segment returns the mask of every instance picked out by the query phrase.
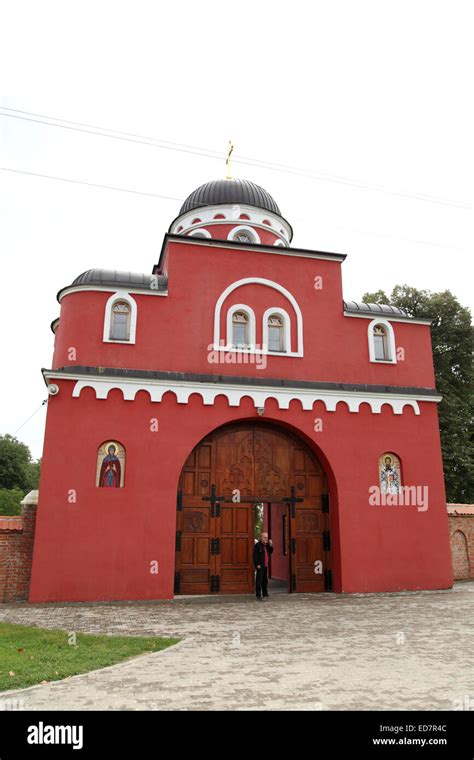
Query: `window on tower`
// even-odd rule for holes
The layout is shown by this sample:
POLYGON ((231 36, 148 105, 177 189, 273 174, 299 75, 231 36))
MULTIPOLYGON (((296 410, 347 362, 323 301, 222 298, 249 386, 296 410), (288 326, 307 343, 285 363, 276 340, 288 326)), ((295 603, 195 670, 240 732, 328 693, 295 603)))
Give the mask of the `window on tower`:
POLYGON ((248 244, 260 244, 260 239, 256 231, 252 227, 246 226, 239 226, 232 229, 228 235, 228 239, 237 242, 248 244))
POLYGON ((269 316, 268 321, 268 350, 272 352, 284 352, 285 350, 283 318, 280 315, 274 314, 269 316))
POLYGON ((389 321, 385 320, 377 319, 371 321, 368 327, 369 357, 370 361, 376 363, 397 364, 396 351, 395 336, 393 328, 389 321))
POLYGON ((110 333, 110 340, 128 341, 130 338, 130 333, 131 311, 130 305, 124 301, 117 301, 113 304, 110 333))
POLYGON ((387 331, 383 325, 375 325, 373 329, 374 357, 376 361, 390 361, 387 336, 387 331))
POLYGON ((235 348, 246 348, 249 344, 249 317, 244 311, 235 311, 232 317, 232 343, 235 348))

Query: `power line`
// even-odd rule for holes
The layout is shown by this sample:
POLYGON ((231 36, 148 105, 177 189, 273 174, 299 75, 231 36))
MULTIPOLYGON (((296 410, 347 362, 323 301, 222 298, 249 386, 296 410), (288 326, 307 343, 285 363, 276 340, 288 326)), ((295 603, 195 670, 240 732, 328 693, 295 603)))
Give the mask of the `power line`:
POLYGON ((182 202, 184 199, 131 189, 95 183, 50 175, 32 172, 16 169, 4 167, 0 167, 0 171, 5 171, 30 176, 82 185, 103 189, 123 192, 173 201, 182 202))
MULTIPOLYGON (((147 145, 153 147, 187 153, 222 161, 226 154, 204 148, 166 141, 129 132, 104 128, 82 122, 78 122, 0 106, 2 110, 12 112, 0 114, 7 118, 14 118, 41 124, 129 142, 147 145)), ((298 176, 325 182, 335 183, 370 191, 380 192, 396 196, 470 210, 471 204, 419 193, 411 193, 388 189, 380 185, 362 182, 341 176, 325 174, 317 174, 298 167, 264 161, 257 159, 242 156, 234 159, 235 163, 298 176)))
POLYGON ((47 399, 43 400, 40 406, 34 411, 32 415, 25 420, 14 433, 13 436, 15 437, 18 432, 32 419, 43 406, 47 403, 47 399))
MULTIPOLYGON (((183 202, 185 199, 167 196, 130 189, 94 183, 56 176, 37 173, 16 169, 4 167, 0 167, 0 171, 5 171, 23 175, 59 181, 87 186, 100 189, 111 190, 140 195, 179 202, 183 202)), ((336 229, 351 233, 371 235, 420 244, 429 245, 445 248, 462 252, 465 252, 465 249, 453 246, 438 243, 431 241, 420 240, 371 231, 357 230, 344 227, 337 227, 336 229)), ((294 217, 298 219, 305 221, 305 217, 294 217)))

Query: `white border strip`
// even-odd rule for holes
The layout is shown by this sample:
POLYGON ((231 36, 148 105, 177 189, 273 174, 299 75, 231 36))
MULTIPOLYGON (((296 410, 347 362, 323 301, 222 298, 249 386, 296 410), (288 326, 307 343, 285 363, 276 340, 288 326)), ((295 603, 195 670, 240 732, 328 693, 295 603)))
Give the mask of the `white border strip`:
POLYGON ((362 403, 368 403, 373 413, 380 413, 383 405, 388 404, 396 415, 402 414, 405 406, 412 407, 416 415, 420 415, 419 402, 440 402, 443 397, 437 396, 398 395, 391 393, 372 394, 361 392, 309 389, 243 386, 234 384, 157 380, 143 381, 135 379, 121 378, 96 377, 57 373, 53 371, 44 373, 45 380, 75 380, 72 396, 78 399, 83 389, 90 387, 94 390, 97 399, 107 399, 108 393, 115 388, 121 390, 125 401, 133 401, 140 390, 148 391, 152 402, 159 403, 167 392, 174 392, 179 404, 187 404, 191 395, 196 394, 200 395, 204 405, 213 405, 217 397, 225 395, 231 407, 238 407, 243 397, 249 397, 253 400, 255 408, 264 407, 266 401, 271 398, 277 401, 279 409, 288 409, 292 400, 300 401, 304 410, 312 410, 315 401, 323 401, 328 412, 335 412, 338 402, 346 403, 350 412, 357 413, 362 403))

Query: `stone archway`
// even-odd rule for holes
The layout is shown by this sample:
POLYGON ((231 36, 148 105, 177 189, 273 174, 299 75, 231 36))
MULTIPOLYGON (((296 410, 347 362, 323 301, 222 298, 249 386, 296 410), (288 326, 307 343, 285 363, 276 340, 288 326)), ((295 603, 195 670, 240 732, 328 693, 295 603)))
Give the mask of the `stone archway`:
POLYGON ((332 589, 332 571, 326 475, 322 467, 304 442, 285 429, 264 423, 247 422, 227 425, 214 431, 198 444, 187 459, 180 476, 177 505, 175 594, 252 593, 254 581, 253 554, 256 504, 267 504, 269 510, 280 504, 282 540, 286 549, 288 591, 323 591, 332 589))

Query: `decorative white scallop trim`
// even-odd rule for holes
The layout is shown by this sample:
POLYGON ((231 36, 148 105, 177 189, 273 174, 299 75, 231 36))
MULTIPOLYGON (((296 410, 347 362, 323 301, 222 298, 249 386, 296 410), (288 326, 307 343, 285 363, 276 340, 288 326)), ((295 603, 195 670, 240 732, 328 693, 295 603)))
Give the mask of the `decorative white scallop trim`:
MULTIPOLYGON (((276 290, 285 296, 291 304, 295 312, 297 320, 297 350, 293 352, 289 351, 277 355, 286 356, 301 357, 304 355, 303 350, 303 321, 301 309, 293 295, 285 288, 278 283, 264 278, 244 278, 229 285, 221 294, 216 302, 214 320, 214 344, 213 349, 220 351, 238 351, 238 349, 233 349, 229 342, 223 345, 221 341, 220 330, 221 311, 222 305, 231 292, 239 287, 248 284, 261 284, 267 286, 276 290)), ((277 352, 269 352, 264 346, 260 349, 250 349, 248 353, 265 354, 273 355, 277 352)))
POLYGON ((274 246, 279 247, 285 247, 285 243, 282 240, 278 239, 273 244, 274 246))
POLYGON ((254 228, 247 225, 238 225, 230 230, 227 237, 227 240, 239 242, 236 238, 237 233, 243 231, 249 234, 251 238, 251 244, 261 244, 260 238, 258 234, 254 228))
POLYGON ((254 227, 274 233, 282 241, 285 247, 289 245, 292 234, 291 228, 283 218, 265 210, 243 204, 222 204, 220 205, 208 206, 192 210, 176 219, 170 231, 174 234, 184 234, 190 229, 198 229, 200 225, 238 224, 243 220, 239 219, 241 213, 245 213, 249 218, 248 222, 254 227), (214 219, 215 214, 223 214, 225 219, 214 219), (194 218, 200 218, 202 222, 193 224, 194 218), (271 222, 271 226, 262 222, 266 219, 271 222), (179 226, 183 228, 178 233, 179 226))
MULTIPOLYGON (((117 389, 123 393, 124 400, 132 402, 139 391, 145 391, 149 393, 151 401, 155 403, 161 402, 164 395, 169 392, 174 393, 179 404, 187 404, 193 394, 200 395, 205 406, 213 405, 217 397, 225 395, 231 407, 238 407, 243 398, 250 397, 254 404, 255 408, 264 407, 266 401, 271 398, 277 401, 279 409, 289 409, 290 403, 295 400, 300 401, 304 410, 312 410, 315 402, 319 401, 324 402, 327 412, 335 412, 339 403, 344 402, 352 413, 357 413, 361 404, 368 403, 373 414, 380 414, 383 405, 388 404, 396 415, 402 415, 405 406, 411 407, 418 416, 420 412, 418 401, 440 401, 439 397, 430 397, 418 399, 414 397, 389 394, 372 395, 360 393, 293 389, 289 388, 259 387, 246 386, 218 383, 169 382, 164 380, 145 382, 133 380, 98 378, 86 378, 76 380, 72 395, 77 399, 85 388, 93 388, 97 399, 107 399, 109 391, 117 389)), ((64 380, 65 376, 61 374, 60 379, 64 380)), ((76 379, 69 375, 68 379, 76 379)))
POLYGON ((395 337, 393 328, 389 321, 385 319, 376 318, 369 323, 367 332, 368 338, 369 356, 370 362, 377 364, 397 364, 396 354, 395 337), (375 352, 373 330, 376 325, 381 325, 385 327, 387 331, 388 349, 390 359, 386 360, 380 360, 375 358, 375 352))
POLYGON ((234 349, 239 351, 250 352, 255 350, 256 346, 256 321, 255 314, 252 308, 244 304, 234 304, 229 309, 227 313, 226 327, 227 345, 234 347, 233 346, 233 338, 232 319, 235 312, 242 311, 246 313, 249 319, 248 326, 248 331, 249 341, 248 348, 234 349))
POLYGON ((270 308, 265 311, 263 316, 262 333, 262 339, 263 347, 267 349, 269 354, 283 355, 281 354, 291 353, 291 321, 287 312, 283 309, 275 307, 274 308, 270 308), (284 344, 285 350, 282 352, 275 352, 268 350, 268 319, 272 314, 277 314, 283 318, 284 338, 284 344))
POLYGON ((118 290, 109 298, 106 304, 105 309, 103 341, 108 343, 135 344, 136 338, 137 308, 136 301, 130 296, 128 291, 122 290, 118 290), (131 309, 130 318, 130 331, 128 340, 118 340, 110 338, 110 334, 112 314, 112 310, 113 304, 117 301, 124 301, 128 303, 131 309))

